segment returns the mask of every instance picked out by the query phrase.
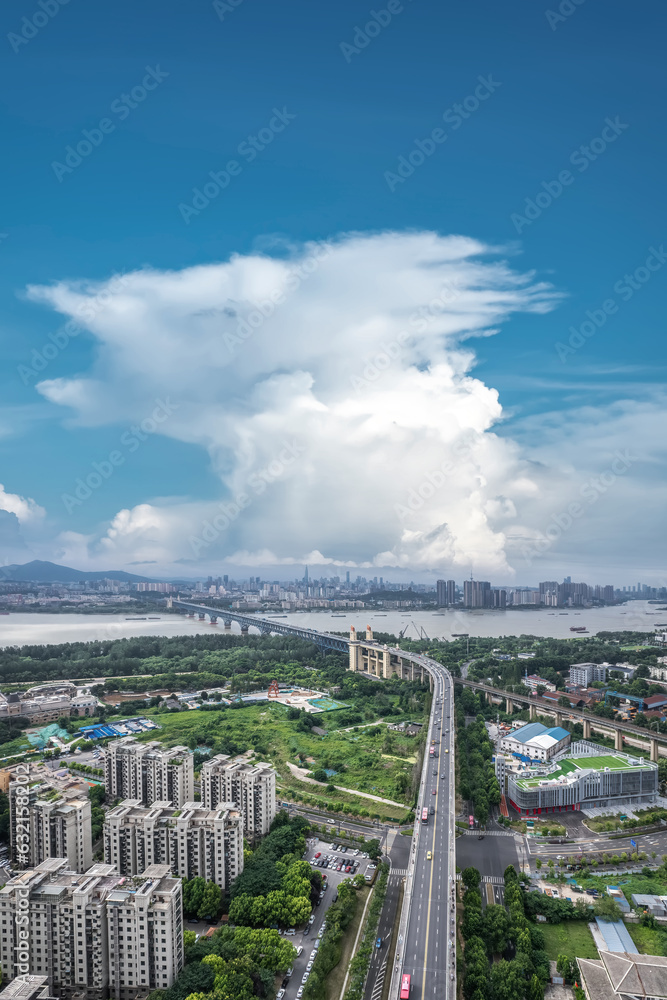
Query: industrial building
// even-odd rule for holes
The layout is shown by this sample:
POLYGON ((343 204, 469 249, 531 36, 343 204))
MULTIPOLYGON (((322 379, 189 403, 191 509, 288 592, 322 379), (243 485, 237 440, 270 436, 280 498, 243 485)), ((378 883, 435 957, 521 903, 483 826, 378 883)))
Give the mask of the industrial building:
POLYGON ((548 761, 560 753, 570 744, 570 733, 562 727, 553 727, 549 728, 539 723, 529 723, 500 738, 500 750, 517 756, 527 761, 532 760, 548 761))

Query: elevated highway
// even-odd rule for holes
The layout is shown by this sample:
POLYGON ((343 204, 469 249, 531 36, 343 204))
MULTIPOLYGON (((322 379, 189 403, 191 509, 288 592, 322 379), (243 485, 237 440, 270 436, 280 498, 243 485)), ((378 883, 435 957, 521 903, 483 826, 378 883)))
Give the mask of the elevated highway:
POLYGON ((511 713, 514 705, 528 706, 530 710, 530 719, 536 718, 537 713, 554 716, 557 725, 561 725, 565 717, 583 722, 583 739, 591 739, 591 731, 598 731, 612 736, 615 740, 615 748, 620 751, 624 748, 623 734, 630 738, 627 743, 650 750, 651 761, 657 761, 659 756, 667 756, 667 734, 653 733, 627 722, 607 719, 582 710, 566 706, 555 705, 551 702, 534 696, 516 694, 465 678, 456 678, 455 683, 483 692, 491 698, 505 700, 506 712, 511 713))
POLYGON ((425 756, 422 769, 410 859, 407 870, 396 952, 391 967, 390 1000, 398 1000, 402 975, 411 976, 411 1000, 456 1000, 455 811, 455 796, 453 679, 443 664, 422 655, 375 642, 369 626, 361 638, 352 627, 349 639, 256 616, 175 600, 169 603, 192 617, 209 618, 214 625, 220 618, 228 629, 234 621, 245 632, 254 627, 262 634, 293 635, 316 644, 321 649, 349 652, 349 670, 382 678, 397 677, 408 680, 428 681, 433 694, 425 756), (426 809, 426 822, 421 821, 426 809))

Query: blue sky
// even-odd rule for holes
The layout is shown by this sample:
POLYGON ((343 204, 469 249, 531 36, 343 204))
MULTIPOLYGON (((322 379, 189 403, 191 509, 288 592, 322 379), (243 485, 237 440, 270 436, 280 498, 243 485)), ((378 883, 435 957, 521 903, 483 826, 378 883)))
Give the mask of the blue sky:
MULTIPOLYGON (((89 4, 10 0, 3 6, 2 125, 5 142, 0 282, 1 324, 0 480, 5 490, 6 560, 39 556, 96 566, 144 561, 155 568, 213 569, 247 551, 248 565, 266 567, 317 551, 341 564, 383 564, 399 573, 462 572, 466 565, 520 581, 565 572, 659 579, 654 537, 664 526, 660 465, 664 355, 661 305, 667 272, 660 248, 667 235, 664 214, 664 6, 595 2, 505 6, 482 0, 451 9, 423 0, 372 6, 347 0, 331 5, 258 1, 89 4), (491 256, 554 291, 550 306, 538 314, 523 306, 497 317, 498 334, 456 341, 475 355, 466 373, 497 392, 502 409, 483 430, 513 443, 541 480, 530 511, 497 484, 479 509, 508 502, 515 509, 514 527, 493 523, 491 547, 464 542, 470 523, 443 548, 401 546, 392 512, 382 541, 364 546, 368 523, 356 507, 344 515, 323 549, 315 527, 303 549, 279 549, 274 538, 278 493, 255 501, 242 538, 227 530, 201 553, 153 538, 116 547, 108 532, 119 512, 148 506, 181 516, 231 498, 252 388, 271 374, 267 366, 201 402, 183 403, 178 431, 160 426, 71 512, 61 498, 111 451, 160 392, 174 392, 173 375, 151 384, 144 407, 123 394, 135 380, 145 386, 145 368, 131 373, 131 347, 107 382, 110 332, 86 328, 38 372, 25 371, 68 315, 28 287, 97 282, 149 268, 165 277, 195 266, 260 255, 292 259, 304 244, 355 232, 373 236, 387 232, 460 235, 499 252, 491 256), (545 531, 589 479, 609 467, 617 449, 636 449, 619 488, 609 489, 587 516, 530 558, 516 553, 545 531), (92 376, 105 406, 82 406, 76 390, 38 390, 35 385, 92 376), (237 166, 226 187, 195 215, 182 207, 232 160, 237 166), (86 138, 99 142, 78 162, 65 152, 86 138), (211 429, 223 411, 237 415, 219 440, 211 429), (588 320, 588 309, 599 324, 591 337, 571 333, 588 320), (247 137, 260 134, 253 158, 247 137)), ((445 522, 455 536, 456 516, 443 493, 427 521, 411 527, 426 539, 445 522)), ((307 482, 319 473, 315 464, 300 479, 279 477, 282 501, 308 507, 307 482)), ((272 373, 295 371, 302 352, 298 342, 273 360, 272 373)), ((153 329, 156 369, 162 361, 160 334, 153 329)), ((418 472, 403 484, 406 496, 422 482, 418 472)), ((424 476, 440 461, 436 452, 424 460, 424 476)), ((143 327, 134 317, 133 335, 139 348, 143 327)), ((384 457, 383 431, 371 447, 384 457)), ((149 531, 169 536, 159 518, 149 531)), ((302 316, 301 346, 311 335, 302 316)), ((432 412, 424 427, 444 418, 432 412)))

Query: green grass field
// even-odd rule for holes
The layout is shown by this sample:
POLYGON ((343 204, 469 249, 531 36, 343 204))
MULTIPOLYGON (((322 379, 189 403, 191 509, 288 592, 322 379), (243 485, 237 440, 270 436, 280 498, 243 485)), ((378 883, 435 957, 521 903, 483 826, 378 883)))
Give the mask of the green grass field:
POLYGON ((627 928, 634 943, 641 953, 660 956, 667 956, 667 930, 661 927, 658 927, 654 929, 634 924, 626 924, 627 928))
POLYGON ((557 960, 559 954, 564 954, 571 958, 598 959, 599 955, 586 921, 565 921, 559 924, 539 924, 539 930, 544 934, 545 948, 550 960, 557 960))
MULTIPOLYGON (((223 741, 230 747, 221 752, 239 753, 252 748, 259 758, 272 764, 279 771, 283 789, 290 787, 333 801, 355 801, 341 793, 327 792, 324 784, 318 787, 308 786, 293 778, 286 766, 286 761, 313 770, 322 767, 337 771, 331 782, 353 790, 362 791, 398 802, 407 802, 406 791, 410 784, 417 740, 398 733, 390 733, 390 749, 386 743, 388 734, 386 726, 360 727, 349 732, 332 729, 324 737, 298 729, 296 723, 286 718, 287 709, 279 704, 261 704, 217 711, 194 710, 177 713, 145 713, 163 728, 141 734, 140 741, 157 739, 169 746, 184 744, 194 749, 198 741, 210 747, 223 741)), ((356 803, 384 815, 396 815, 396 808, 357 799, 356 803)), ((326 726, 327 712, 316 717, 317 724, 326 726)))

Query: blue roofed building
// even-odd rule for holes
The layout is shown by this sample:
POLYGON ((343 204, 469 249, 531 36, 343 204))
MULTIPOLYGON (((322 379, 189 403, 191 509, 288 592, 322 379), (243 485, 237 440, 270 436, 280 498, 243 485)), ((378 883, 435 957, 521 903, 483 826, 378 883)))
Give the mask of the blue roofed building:
POLYGON ((525 760, 547 761, 563 751, 570 745, 570 735, 568 731, 558 726, 549 728, 537 722, 527 724, 516 730, 501 737, 500 744, 500 750, 520 757, 525 760))

